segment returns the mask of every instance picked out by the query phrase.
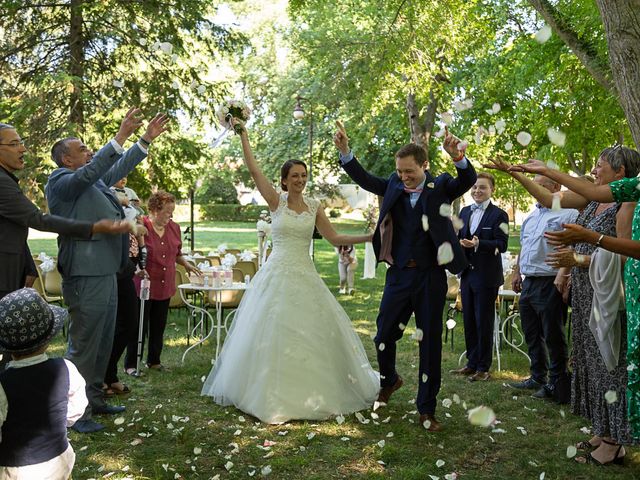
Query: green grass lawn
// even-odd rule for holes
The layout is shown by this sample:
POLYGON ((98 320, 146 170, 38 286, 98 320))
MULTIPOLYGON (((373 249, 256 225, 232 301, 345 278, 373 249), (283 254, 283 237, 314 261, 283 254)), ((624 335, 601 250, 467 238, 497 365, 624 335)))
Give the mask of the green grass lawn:
MULTIPOLYGON (((185 310, 172 311, 167 330, 162 362, 171 368, 170 372, 148 372, 140 380, 122 375, 134 392, 122 401, 127 407, 123 423, 116 426, 114 417, 101 417, 107 427, 105 432, 89 435, 69 434, 77 455, 73 478, 150 479, 242 479, 261 476, 268 465, 273 479, 322 479, 345 478, 385 479, 441 479, 455 471, 461 479, 539 479, 544 471, 544 479, 640 479, 640 449, 628 449, 626 467, 601 468, 579 465, 566 457, 567 446, 589 437, 579 430, 589 425, 587 421, 570 413, 569 407, 538 400, 506 387, 504 383, 528 375, 528 363, 520 354, 505 349, 502 356, 502 372, 494 371, 492 380, 484 384, 471 383, 445 373, 456 366, 464 345, 461 317, 454 331, 454 343, 443 346, 443 380, 437 415, 446 429, 440 434, 430 434, 417 424, 414 399, 417 386, 417 344, 410 338, 415 326, 410 324, 398 346, 398 369, 405 379, 405 386, 395 393, 388 407, 363 413, 370 423, 362 424, 351 414, 342 425, 332 419, 322 422, 293 422, 279 426, 265 425, 233 408, 222 408, 200 394, 203 378, 211 369, 212 343, 206 343, 189 354, 183 366, 179 360, 187 346, 185 310), (501 431, 472 426, 467 420, 466 409, 482 404, 490 406, 496 413, 501 431), (462 400, 446 408, 441 403, 446 399, 454 399, 455 394, 462 400), (276 443, 268 451, 261 448, 266 439, 276 443)), ((375 351, 371 338, 375 331, 375 320, 384 281, 384 269, 381 265, 376 279, 356 280, 356 295, 338 297, 351 319, 375 368, 375 351)), ((209 250, 223 242, 243 248, 254 248, 257 243, 253 224, 198 224, 196 232, 197 249, 209 250)), ((338 283, 335 253, 325 240, 316 240, 316 266, 329 288, 336 293, 338 283)), ((31 242, 33 250, 55 253, 55 242, 50 239, 31 242)), ((338 222, 338 230, 355 233, 362 229, 356 222, 338 222)), ((55 356, 64 352, 63 338, 59 336, 50 349, 55 356)), ((517 238, 511 238, 510 247, 517 248, 517 238)), ((359 249, 361 275, 363 254, 359 249)))

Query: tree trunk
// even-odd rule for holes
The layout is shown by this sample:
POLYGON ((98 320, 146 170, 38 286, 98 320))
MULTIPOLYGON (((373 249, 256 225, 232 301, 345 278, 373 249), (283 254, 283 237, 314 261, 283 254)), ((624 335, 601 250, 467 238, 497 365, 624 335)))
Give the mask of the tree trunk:
POLYGON ((438 101, 432 88, 429 94, 430 100, 425 113, 421 121, 419 114, 419 109, 413 92, 408 92, 406 106, 411 134, 411 142, 421 145, 425 149, 427 157, 427 162, 429 162, 429 150, 431 135, 434 126, 437 111, 438 101))
POLYGON ((78 131, 84 131, 84 100, 83 95, 84 65, 85 61, 84 54, 85 41, 83 29, 83 6, 84 0, 71 0, 70 7, 70 27, 68 41, 70 52, 70 57, 69 72, 72 78, 74 88, 70 98, 70 104, 69 121, 77 126, 78 131))
POLYGON ((610 67, 620 103, 625 113, 636 147, 640 148, 640 25, 638 21, 640 13, 640 0, 596 0, 605 29, 608 48, 610 67))

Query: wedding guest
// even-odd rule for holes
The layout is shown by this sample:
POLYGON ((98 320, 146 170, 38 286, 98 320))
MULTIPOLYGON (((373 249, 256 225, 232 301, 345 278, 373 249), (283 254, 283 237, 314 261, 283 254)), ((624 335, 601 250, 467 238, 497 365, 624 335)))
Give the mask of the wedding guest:
MULTIPOLYGON (((619 320, 621 335, 620 346, 615 367, 610 371, 592 329, 594 291, 589 276, 589 266, 596 246, 586 243, 577 243, 573 251, 569 250, 550 255, 550 264, 555 267, 572 265, 571 277, 572 287, 571 293, 573 337, 572 411, 591 420, 593 436, 590 440, 579 442, 577 448, 585 450, 595 449, 591 453, 575 458, 579 462, 593 462, 601 464, 620 463, 625 454, 623 445, 638 443, 633 437, 630 422, 638 422, 633 414, 636 403, 632 393, 627 397, 627 315, 620 315, 619 320), (610 391, 615 391, 619 401, 608 403, 604 394, 610 391), (630 417, 626 408, 628 403, 630 410, 630 417)), ((588 191, 601 191, 609 187, 612 182, 626 178, 631 179, 640 173, 640 155, 635 151, 622 147, 613 147, 602 150, 592 173, 595 179, 595 185, 582 179, 575 179, 536 160, 524 165, 512 166, 515 175, 525 172, 543 175, 568 187, 572 190, 560 194, 560 206, 579 209, 584 207, 576 220, 577 224, 601 235, 629 239, 631 235, 631 222, 635 204, 614 202, 611 196, 602 203, 589 199, 588 191)), ((553 197, 547 190, 537 189, 539 202, 550 205, 553 197)))
POLYGON ((4 350, 10 352, 13 358, 7 369, 0 374, 0 420, 1 430, 0 453, 0 479, 37 479, 66 480, 70 478, 75 461, 75 454, 67 438, 67 429, 83 414, 87 404, 84 380, 73 363, 61 358, 48 358, 46 351, 49 342, 62 328, 67 312, 60 307, 48 305, 34 289, 24 288, 9 294, 0 300, 0 344, 4 350), (19 332, 25 328, 31 333, 27 337, 19 332))
POLYGON ((357 260, 355 247, 352 243, 347 245, 340 245, 337 247, 338 257, 338 267, 340 283, 340 288, 339 293, 343 294, 347 293, 351 296, 354 292, 354 283, 355 271, 357 267, 357 260))
MULTIPOLYGON (((86 413, 72 428, 81 433, 100 431, 105 426, 92 420, 92 414, 115 414, 124 411, 125 407, 109 405, 105 402, 102 386, 112 346, 117 308, 117 286, 116 273, 126 264, 128 256, 128 234, 117 237, 98 237, 89 242, 78 241, 68 236, 59 237, 58 268, 62 275, 62 294, 70 312, 69 341, 66 357, 74 363, 85 379, 89 404, 86 413)), ((52 149, 52 158, 59 168, 53 171, 45 188, 45 192, 51 212, 74 219, 87 220, 103 217, 120 220, 124 219, 124 212, 109 187, 132 171, 147 156, 147 149, 153 140, 167 129, 168 117, 159 113, 149 123, 145 132, 132 147, 124 152, 122 145, 142 123, 139 109, 132 108, 125 117, 115 137, 95 154, 78 138, 66 138, 55 143, 52 149)))
POLYGON ((495 305, 499 288, 504 282, 501 253, 506 251, 508 243, 508 214, 490 201, 495 190, 495 180, 490 174, 482 172, 477 174, 477 179, 470 192, 475 203, 462 209, 459 217, 465 224, 458 233, 459 240, 469 264, 461 273, 460 290, 462 304, 467 362, 464 367, 450 371, 455 374, 466 375, 470 382, 487 381, 490 377, 489 371, 492 361, 492 357, 495 317, 495 305))
POLYGON ((426 151, 420 145, 408 144, 399 149, 395 156, 396 172, 387 178, 377 177, 366 171, 355 158, 349 147, 347 134, 340 122, 333 140, 340 153, 340 163, 349 176, 362 188, 383 197, 378 223, 373 238, 373 245, 378 262, 384 261, 389 264, 377 322, 376 348, 381 377, 378 401, 386 404, 393 393, 403 385, 403 380, 396 370, 396 343, 402 336, 410 317, 414 312, 418 331, 419 347, 418 392, 416 402, 421 424, 431 432, 442 430, 442 426, 435 418, 436 400, 441 380, 442 319, 447 289, 446 268, 453 273, 459 273, 466 267, 467 262, 449 217, 440 214, 441 205, 450 205, 476 182, 475 170, 465 157, 465 148, 458 139, 447 131, 444 140, 444 148, 452 158, 458 174, 457 179, 446 173, 434 177, 424 167, 427 161, 426 151))
MULTIPOLYGON (((147 252, 146 269, 150 283, 150 299, 145 302, 143 336, 143 350, 144 348, 144 338, 148 332, 149 340, 146 365, 151 370, 164 370, 161 360, 166 323, 168 315, 170 298, 176 293, 175 275, 176 271, 176 263, 184 266, 188 273, 201 274, 198 268, 194 266, 183 257, 181 249, 182 245, 179 225, 172 220, 173 213, 175 209, 175 196, 161 190, 149 197, 148 203, 149 215, 143 218, 143 224, 147 231, 144 240, 147 252)), ((137 349, 133 349, 130 342, 125 360, 125 370, 129 373, 136 368, 137 349)), ((134 280, 138 296, 140 291, 141 276, 135 276, 134 280)))

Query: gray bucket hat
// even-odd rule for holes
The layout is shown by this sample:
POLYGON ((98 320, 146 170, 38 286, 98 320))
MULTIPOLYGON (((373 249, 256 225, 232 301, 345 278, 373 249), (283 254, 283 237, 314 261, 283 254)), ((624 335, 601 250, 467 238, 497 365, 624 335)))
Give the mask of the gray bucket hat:
POLYGON ((25 353, 36 350, 50 341, 61 329, 68 314, 66 310, 57 306, 49 305, 38 293, 34 288, 24 288, 8 294, 0 300, 0 348, 11 353, 25 353))

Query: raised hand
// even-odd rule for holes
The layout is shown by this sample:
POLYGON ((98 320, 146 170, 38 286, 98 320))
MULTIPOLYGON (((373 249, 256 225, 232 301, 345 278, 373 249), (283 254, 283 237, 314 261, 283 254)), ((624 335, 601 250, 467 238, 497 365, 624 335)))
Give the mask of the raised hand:
POLYGON ((549 169, 546 164, 542 161, 534 159, 530 159, 528 163, 525 164, 513 165, 509 168, 509 171, 525 173, 531 173, 544 175, 549 169))
POLYGON ((132 231, 131 223, 127 220, 115 221, 107 219, 103 219, 93 224, 92 231, 93 234, 99 233, 114 234, 120 234, 127 233, 132 231))
POLYGON ((492 163, 487 164, 483 164, 483 168, 498 170, 504 172, 509 172, 512 166, 513 165, 501 159, 495 159, 490 159, 488 160, 492 163))
POLYGON ((454 135, 449 132, 447 126, 445 126, 445 134, 444 138, 443 147, 445 150, 451 157, 455 161, 460 161, 465 156, 465 152, 467 147, 467 142, 464 142, 460 139, 454 135))
POLYGON ((585 266, 585 260, 583 255, 576 254, 572 249, 564 248, 553 252, 549 253, 545 261, 549 265, 554 268, 581 266, 585 266))
POLYGON ((341 121, 337 120, 336 122, 337 130, 333 137, 334 143, 342 155, 347 155, 350 151, 348 143, 349 140, 344 126, 341 121))
POLYGON ((148 123, 146 131, 142 138, 149 143, 150 143, 156 138, 163 133, 168 130, 168 124, 170 119, 167 115, 162 113, 159 113, 148 123))
POLYGON ((142 124, 143 117, 142 117, 140 108, 133 107, 129 109, 129 110, 122 121, 119 129, 115 137, 116 142, 120 145, 123 145, 126 141, 142 124))
POLYGON ((598 234, 577 224, 563 224, 564 230, 560 231, 550 231, 543 233, 550 245, 559 246, 566 246, 578 243, 596 243, 592 240, 597 239, 598 234))

